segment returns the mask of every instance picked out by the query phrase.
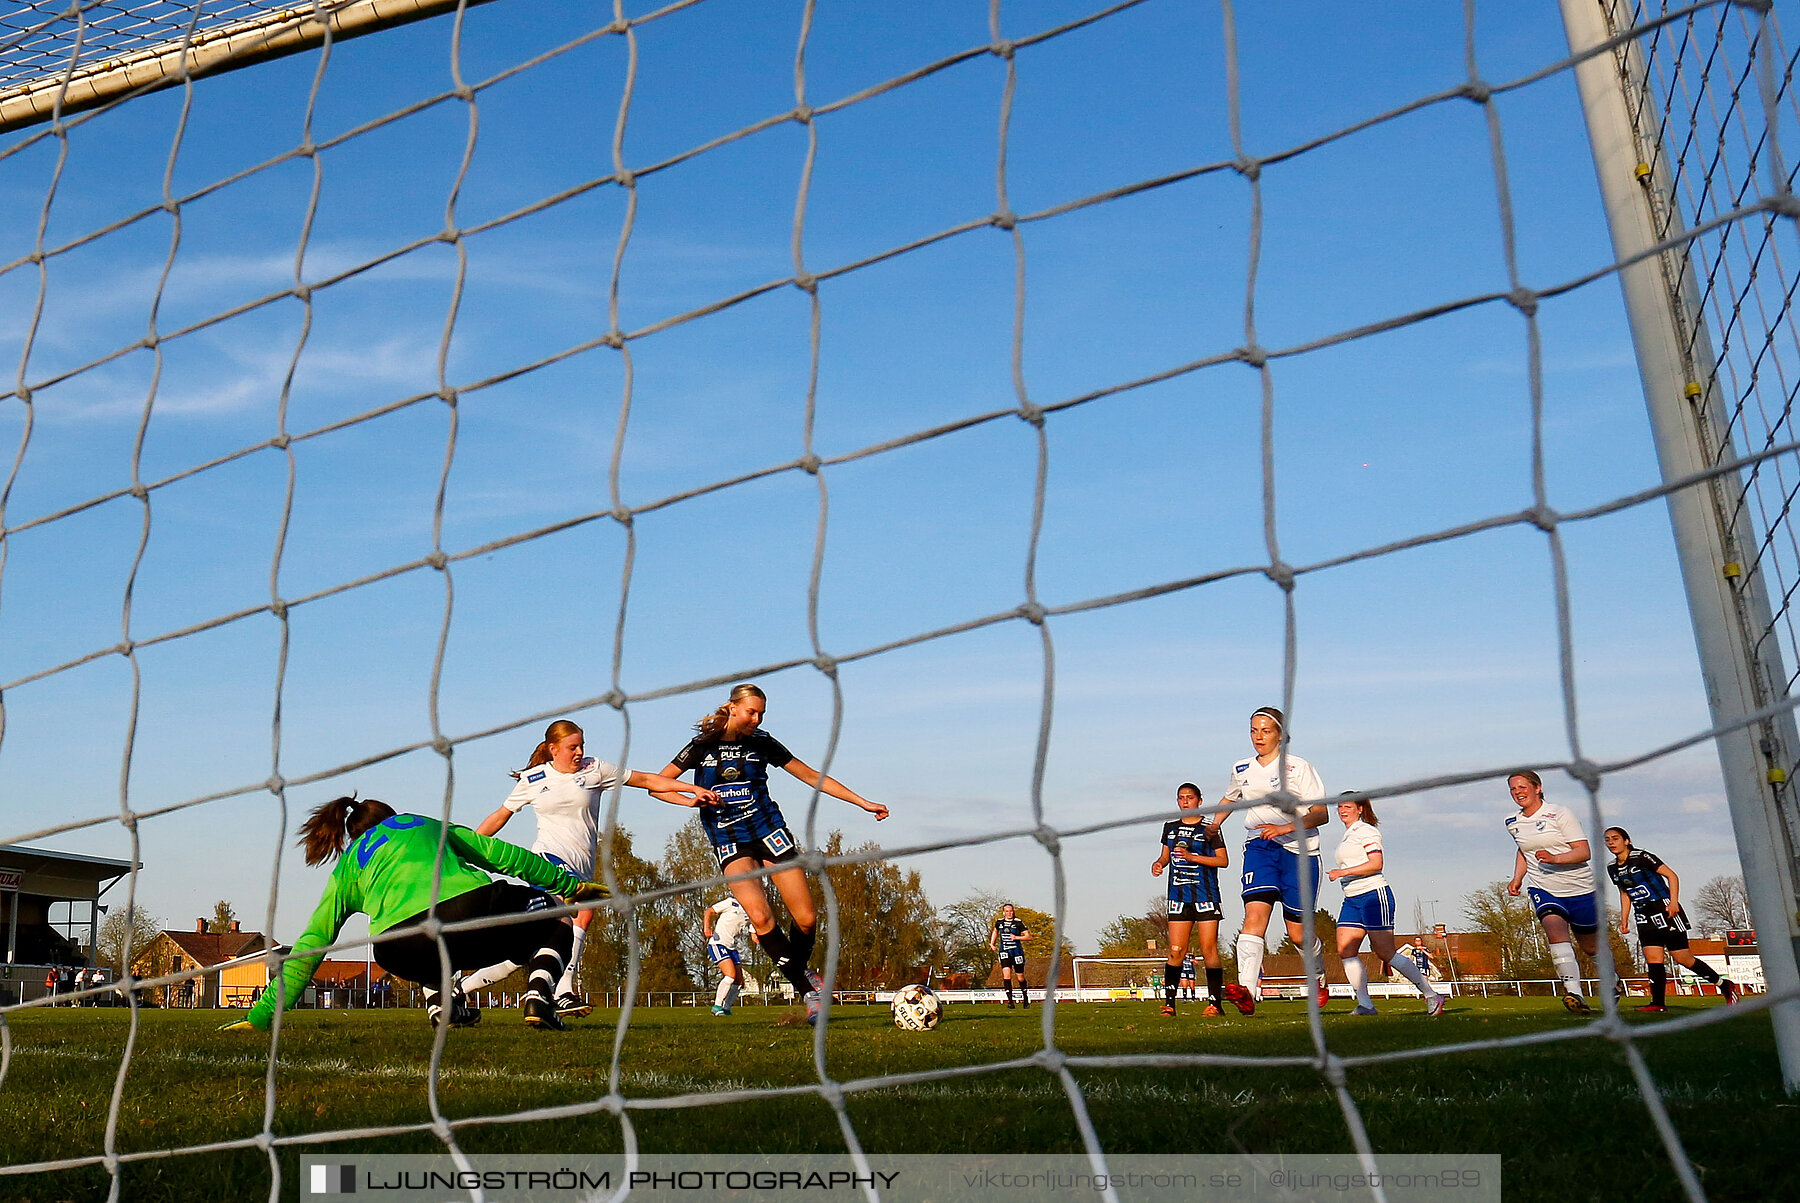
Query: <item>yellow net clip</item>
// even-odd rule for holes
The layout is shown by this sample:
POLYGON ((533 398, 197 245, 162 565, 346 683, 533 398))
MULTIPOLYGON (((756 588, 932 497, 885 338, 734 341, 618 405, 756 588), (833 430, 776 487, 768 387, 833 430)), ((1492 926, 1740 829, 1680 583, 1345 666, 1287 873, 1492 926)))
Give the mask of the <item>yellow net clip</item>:
POLYGON ((1728 578, 1736 578, 1741 577, 1742 573, 1741 565, 1737 562, 1728 562, 1722 567, 1723 575, 1728 578))
POLYGON ((1778 785, 1783 784, 1787 781, 1787 775, 1784 770, 1778 767, 1773 767, 1768 772, 1768 781, 1772 784, 1778 785))
POLYGON ((1636 166, 1634 173, 1637 180, 1642 183, 1648 183, 1652 174, 1652 169, 1649 164, 1640 161, 1636 166))
POLYGON ((1684 388, 1684 395, 1691 399, 1697 398, 1702 395, 1704 390, 1699 383, 1689 381, 1684 388))

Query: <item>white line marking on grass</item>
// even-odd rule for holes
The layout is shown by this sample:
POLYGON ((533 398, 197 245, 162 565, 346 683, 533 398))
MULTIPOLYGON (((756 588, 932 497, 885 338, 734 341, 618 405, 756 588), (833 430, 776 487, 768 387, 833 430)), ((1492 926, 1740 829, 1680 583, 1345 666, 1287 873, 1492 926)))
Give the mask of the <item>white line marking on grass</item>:
MULTIPOLYGON (((338 1057, 282 1057, 281 1069, 298 1073, 382 1080, 425 1081, 428 1071, 427 1064, 369 1064, 338 1057)), ((265 1054, 224 1055, 188 1050, 161 1050, 135 1055, 133 1064, 147 1069, 164 1062, 175 1062, 212 1071, 237 1071, 261 1076, 266 1065, 265 1054)), ((553 1071, 524 1072, 494 1066, 441 1066, 439 1081, 535 1083, 566 1086, 572 1075, 553 1071)), ((760 1088, 742 1080, 702 1080, 655 1071, 625 1072, 624 1081, 644 1091, 662 1089, 677 1092, 740 1090, 760 1088)), ((113 1065, 119 1060, 116 1056, 89 1050, 54 1047, 20 1049, 15 1061, 27 1065, 32 1056, 113 1065)))

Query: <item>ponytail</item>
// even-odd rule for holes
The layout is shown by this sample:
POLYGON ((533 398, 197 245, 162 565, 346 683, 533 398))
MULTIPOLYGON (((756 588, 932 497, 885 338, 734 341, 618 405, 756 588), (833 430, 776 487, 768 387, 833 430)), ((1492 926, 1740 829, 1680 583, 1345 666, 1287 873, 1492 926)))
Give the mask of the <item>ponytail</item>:
POLYGON ((748 696, 753 696, 766 701, 768 696, 754 683, 740 683, 731 690, 727 702, 697 722, 695 727, 699 740, 705 742, 716 742, 722 737, 727 725, 729 706, 748 696))
POLYGON ((545 732, 544 738, 534 750, 524 770, 512 772, 510 775, 516 780, 526 771, 551 761, 551 746, 572 734, 583 734, 582 729, 571 720, 559 719, 549 725, 545 732))
POLYGON ((298 844, 303 847, 305 861, 310 867, 342 854, 348 843, 372 827, 394 815, 395 811, 384 803, 374 799, 359 799, 352 795, 337 798, 316 808, 300 826, 298 844))

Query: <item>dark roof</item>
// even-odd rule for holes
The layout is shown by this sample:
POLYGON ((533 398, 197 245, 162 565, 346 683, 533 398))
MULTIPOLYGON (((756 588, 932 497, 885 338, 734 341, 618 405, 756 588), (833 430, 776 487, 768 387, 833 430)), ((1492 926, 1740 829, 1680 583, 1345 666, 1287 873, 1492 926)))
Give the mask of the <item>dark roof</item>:
POLYGON ((241 956, 274 947, 274 943, 258 932, 216 933, 201 933, 189 931, 165 930, 161 933, 201 966, 211 966, 241 956))
POLYGON ((62 872, 100 881, 107 881, 127 874, 132 867, 129 861, 83 855, 13 844, 0 844, 0 867, 20 869, 30 871, 53 867, 62 872))
POLYGON ((389 974, 380 964, 371 966, 365 961, 348 961, 327 959, 322 961, 313 976, 313 985, 339 987, 353 985, 360 987, 363 983, 365 970, 372 967, 374 982, 378 983, 389 974))

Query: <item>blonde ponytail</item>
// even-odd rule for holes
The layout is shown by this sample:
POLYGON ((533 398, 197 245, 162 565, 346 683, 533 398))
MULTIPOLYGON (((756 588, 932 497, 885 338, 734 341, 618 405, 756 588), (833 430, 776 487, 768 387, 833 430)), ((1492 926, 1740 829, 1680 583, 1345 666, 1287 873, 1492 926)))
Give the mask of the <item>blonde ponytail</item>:
POLYGON ((740 683, 731 690, 727 702, 694 724, 699 740, 706 742, 715 742, 722 737, 727 726, 729 706, 751 695, 767 702, 767 695, 754 683, 740 683))

